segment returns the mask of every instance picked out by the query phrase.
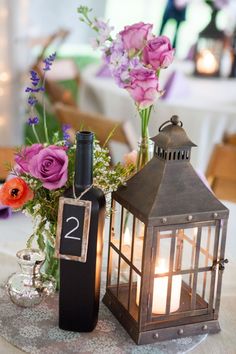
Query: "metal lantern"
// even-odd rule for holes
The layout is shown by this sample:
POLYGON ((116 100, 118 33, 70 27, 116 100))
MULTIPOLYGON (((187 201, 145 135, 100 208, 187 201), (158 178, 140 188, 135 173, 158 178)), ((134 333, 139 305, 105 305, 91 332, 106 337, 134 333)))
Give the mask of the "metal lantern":
POLYGON ((220 76, 221 68, 221 64, 225 43, 225 37, 224 32, 217 29, 216 22, 217 10, 213 9, 211 20, 210 22, 202 32, 200 32, 196 47, 195 54, 195 75, 200 76, 216 77, 220 76))
POLYGON ((218 320, 223 269, 226 262, 224 256, 228 210, 209 190, 190 164, 191 147, 196 146, 189 140, 177 116, 173 116, 170 121, 161 126, 159 134, 152 139, 155 144, 153 158, 143 169, 128 180, 127 185, 119 188, 112 196, 113 213, 111 218, 106 292, 103 301, 117 318, 137 344, 142 344, 204 333, 214 333, 220 330, 218 320))

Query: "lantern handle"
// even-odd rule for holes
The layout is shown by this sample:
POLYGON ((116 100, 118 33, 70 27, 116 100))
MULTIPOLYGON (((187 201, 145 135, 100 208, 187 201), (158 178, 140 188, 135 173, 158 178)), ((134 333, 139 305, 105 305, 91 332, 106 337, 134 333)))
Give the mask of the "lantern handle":
POLYGON ((165 122, 160 126, 159 131, 160 133, 162 130, 162 129, 166 124, 171 123, 174 125, 180 125, 178 126, 183 127, 183 122, 181 121, 180 120, 178 116, 177 115, 173 115, 170 120, 169 120, 165 122))

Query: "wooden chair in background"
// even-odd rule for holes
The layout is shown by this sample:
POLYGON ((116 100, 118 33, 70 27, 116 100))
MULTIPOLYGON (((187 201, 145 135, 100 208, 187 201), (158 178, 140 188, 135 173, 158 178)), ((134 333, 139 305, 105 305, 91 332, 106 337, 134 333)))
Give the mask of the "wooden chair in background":
POLYGON ((9 172, 7 168, 6 169, 6 164, 14 165, 14 160, 15 148, 11 147, 0 147, 0 180, 1 182, 5 180, 9 174, 9 172))
POLYGON ((217 144, 214 148, 212 155, 210 159, 206 173, 206 177, 209 183, 211 188, 218 198, 221 199, 233 202, 236 202, 236 136, 235 134, 224 139, 225 144, 217 144))
POLYGON ((36 62, 35 64, 40 63, 45 57, 49 48, 53 45, 54 46, 54 50, 58 50, 58 49, 63 43, 66 39, 70 33, 70 31, 66 29, 62 28, 49 35, 43 37, 35 38, 31 40, 31 47, 40 45, 42 48, 39 53, 37 57, 36 62))
MULTIPOLYGON (((101 145, 104 145, 107 141, 107 140, 110 135, 110 142, 116 142, 127 145, 129 151, 133 150, 136 146, 136 140, 133 135, 133 131, 132 127, 128 121, 123 123, 112 120, 109 119, 100 114, 85 113, 76 108, 59 103, 54 105, 55 114, 61 124, 67 124, 71 126, 72 130, 72 139, 73 141, 75 132, 81 129, 86 130, 90 130, 94 132, 101 145)), ((109 149, 109 143, 108 144, 109 149)))
MULTIPOLYGON (((75 80, 78 87, 80 80, 80 75, 76 64, 73 59, 68 58, 64 59, 56 58, 52 66, 52 70, 47 73, 46 81, 45 83, 46 91, 51 102, 51 103, 62 102, 69 105, 76 107, 77 105, 76 101, 72 93, 69 89, 64 88, 60 83, 60 81, 67 80, 75 80)), ((66 39, 70 32, 64 29, 60 29, 51 35, 46 39, 42 49, 33 67, 33 68, 39 75, 42 78, 44 74, 43 68, 44 64, 43 61, 50 47, 53 46, 53 49, 57 51, 66 39)))

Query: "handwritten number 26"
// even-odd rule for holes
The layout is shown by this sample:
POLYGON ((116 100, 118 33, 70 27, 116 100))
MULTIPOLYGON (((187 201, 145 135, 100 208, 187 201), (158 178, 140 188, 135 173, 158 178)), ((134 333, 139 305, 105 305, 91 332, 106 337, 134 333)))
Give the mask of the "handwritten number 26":
POLYGON ((71 236, 70 235, 79 228, 79 220, 75 217, 70 217, 66 219, 66 222, 69 222, 71 220, 75 220, 76 224, 76 226, 65 235, 64 238, 70 239, 81 240, 81 239, 77 237, 71 236))

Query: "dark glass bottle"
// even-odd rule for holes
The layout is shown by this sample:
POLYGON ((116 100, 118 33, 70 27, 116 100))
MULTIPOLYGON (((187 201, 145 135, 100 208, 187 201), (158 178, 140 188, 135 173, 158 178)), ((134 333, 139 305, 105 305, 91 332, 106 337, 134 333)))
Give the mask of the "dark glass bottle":
MULTIPOLYGON (((99 188, 92 187, 82 196, 81 200, 88 200, 92 202, 91 218, 89 235, 89 239, 86 264, 76 261, 60 259, 60 281, 59 304, 59 326, 61 329, 80 332, 90 332, 95 328, 98 318, 100 287, 100 281, 102 258, 103 235, 105 212, 105 197, 103 192, 99 188)), ((75 168, 75 193, 77 197, 91 185, 93 181, 93 143, 94 133, 82 131, 77 134, 77 146, 75 168)), ((73 198, 73 190, 71 189, 65 193, 65 197, 73 198)))

